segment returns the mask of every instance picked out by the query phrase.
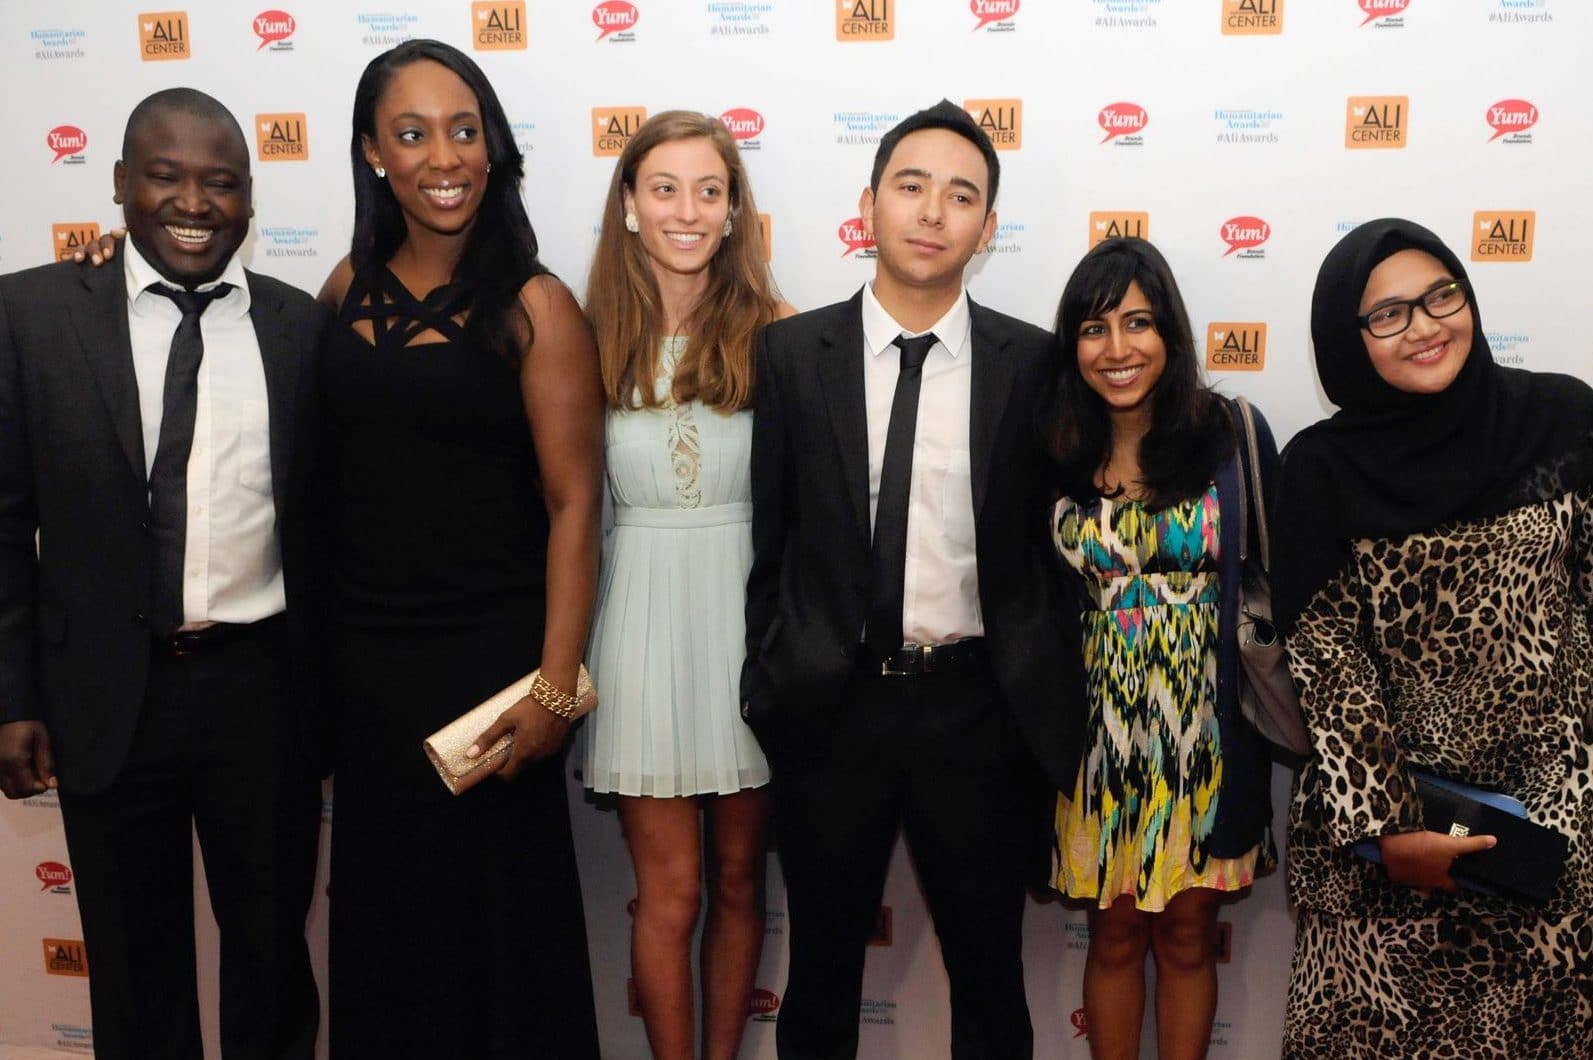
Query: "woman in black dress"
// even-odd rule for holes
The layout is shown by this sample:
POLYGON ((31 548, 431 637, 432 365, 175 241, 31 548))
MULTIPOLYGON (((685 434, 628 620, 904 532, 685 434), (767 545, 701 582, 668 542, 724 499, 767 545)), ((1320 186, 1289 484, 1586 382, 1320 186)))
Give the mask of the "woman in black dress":
POLYGON ((330 554, 329 661, 337 724, 331 918, 331 1043, 340 1057, 596 1057, 597 1044, 585 931, 561 766, 569 725, 531 696, 519 700, 481 738, 480 747, 513 729, 513 753, 501 775, 454 798, 441 784, 420 748, 427 735, 535 667, 560 691, 574 690, 594 592, 601 483, 603 395, 591 335, 574 298, 542 265, 520 195, 522 160, 493 89, 473 61, 448 45, 415 39, 372 60, 357 86, 351 146, 357 209, 352 248, 320 293, 343 323, 323 362, 323 453, 330 554))

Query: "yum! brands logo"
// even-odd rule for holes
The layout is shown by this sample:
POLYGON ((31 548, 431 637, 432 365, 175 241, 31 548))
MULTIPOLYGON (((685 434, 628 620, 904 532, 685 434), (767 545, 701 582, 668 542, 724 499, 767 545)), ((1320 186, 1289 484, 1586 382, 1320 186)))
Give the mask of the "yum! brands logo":
POLYGON ((965 101, 964 108, 989 138, 996 150, 1019 150, 1022 145, 1022 100, 1014 98, 1002 99, 973 99, 965 101))
POLYGON ((255 124, 258 160, 262 162, 299 162, 308 161, 310 157, 306 117, 305 113, 267 113, 255 115, 255 124))
POLYGON ((472 40, 474 51, 525 50, 527 46, 525 27, 526 10, 524 0, 510 0, 510 2, 472 2, 472 40))
POLYGON ((53 153, 52 164, 64 161, 69 165, 84 164, 86 159, 83 153, 87 148, 88 139, 85 131, 78 126, 62 124, 52 129, 47 133, 46 144, 53 153))
POLYGON ((1112 141, 1121 146, 1139 146, 1143 144, 1142 132, 1148 122, 1148 114, 1143 107, 1131 102, 1116 102, 1103 107, 1098 114, 1097 121, 1106 134, 1099 143, 1112 141))
POLYGON ((1271 233, 1270 225, 1260 217, 1241 215, 1229 219, 1220 226, 1219 234, 1228 247, 1222 256, 1226 257, 1237 254, 1238 259, 1257 259, 1266 257, 1262 245, 1269 240, 1271 233))
POLYGON ((860 215, 844 221, 838 226, 837 235, 845 247, 841 257, 854 256, 861 258, 872 258, 877 257, 874 238, 866 229, 860 215))
POLYGON ((37 865, 35 871, 36 878, 41 882, 41 891, 52 891, 57 894, 70 894, 70 884, 73 877, 71 870, 66 864, 54 861, 46 861, 37 865))
POLYGON ((758 988, 753 990, 750 998, 748 1015, 750 1019, 762 1022, 775 1022, 781 1002, 780 996, 770 990, 758 988))
POLYGON ((1471 261, 1526 262, 1532 259, 1536 222, 1535 211, 1479 211, 1474 214, 1471 261))
POLYGON ((1208 327, 1206 342, 1206 367, 1211 370, 1261 371, 1265 362, 1267 325, 1260 322, 1213 322, 1208 327))
POLYGON ((1089 216, 1088 246, 1092 248, 1106 239, 1124 237, 1135 237, 1148 240, 1150 236, 1149 217, 1148 212, 1118 211, 1092 211, 1089 216))
POLYGON ((293 50, 293 43, 289 39, 296 31, 296 21, 293 15, 283 10, 272 9, 261 12, 254 17, 251 24, 253 31, 260 40, 257 51, 270 47, 273 52, 293 50))
POLYGON ((1402 149, 1407 145, 1410 109, 1408 96, 1352 96, 1347 99, 1345 125, 1345 147, 1349 149, 1402 149))
POLYGON ((54 260, 59 261, 69 260, 78 249, 85 249, 98 241, 101 233, 100 226, 95 222, 80 222, 76 223, 56 223, 52 225, 52 241, 54 260))
POLYGON ((1379 28, 1398 28, 1404 25, 1403 12, 1409 7, 1411 0, 1354 0, 1355 4, 1364 16, 1360 26, 1376 21, 1379 28))
POLYGON ((983 29, 989 32, 1012 32, 1016 28, 1013 20, 1018 13, 1020 6, 1020 0, 969 0, 969 10, 978 20, 973 29, 974 33, 983 29))
POLYGON ((894 8, 897 0, 833 0, 837 3, 835 32, 837 41, 860 42, 893 41, 895 34, 894 8))
POLYGON ((1284 0, 1222 0, 1222 34, 1227 35, 1273 35, 1282 33, 1284 0))
POLYGON ((1069 1018, 1070 1025, 1074 1028, 1074 1038, 1087 1037, 1088 1033, 1088 1021, 1085 1011, 1082 1007, 1073 1011, 1069 1018))
POLYGON ((1499 140, 1509 144, 1525 144, 1532 142, 1532 135, 1527 130, 1537 123, 1539 115, 1537 107, 1528 101, 1520 99, 1504 99, 1490 106, 1486 113, 1486 121, 1494 131, 1488 142, 1499 140))
POLYGON ((81 940, 43 938, 42 943, 46 974, 79 977, 87 977, 89 972, 84 945, 81 940))
POLYGON ((600 107, 591 109, 593 136, 593 155, 599 157, 617 157, 623 150, 630 137, 634 135, 647 118, 646 107, 600 107))
POLYGON ((639 11, 635 4, 624 0, 604 0, 594 7, 591 14, 592 20, 599 30, 597 41, 602 41, 606 38, 612 42, 632 42, 636 39, 634 29, 639 18, 639 11))
POLYGON ((728 109, 719 115, 719 119, 736 141, 741 150, 757 150, 761 148, 761 137, 765 127, 765 119, 761 113, 750 108, 739 107, 728 109))
POLYGON ((146 13, 138 15, 141 58, 145 61, 185 60, 191 58, 188 19, 185 11, 146 13))

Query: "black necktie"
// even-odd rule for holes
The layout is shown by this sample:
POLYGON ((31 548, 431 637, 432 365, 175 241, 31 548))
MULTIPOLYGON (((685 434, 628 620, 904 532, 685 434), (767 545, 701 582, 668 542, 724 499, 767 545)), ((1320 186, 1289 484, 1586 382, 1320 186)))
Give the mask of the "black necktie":
POLYGON ((923 363, 937 339, 932 332, 915 337, 899 336, 894 343, 901 349, 900 368, 893 399, 884 452, 870 558, 870 598, 866 629, 867 648, 876 658, 897 651, 903 644, 902 621, 910 484, 923 363))
POLYGON ((197 374, 204 353, 200 320, 206 308, 233 288, 225 283, 205 292, 177 290, 158 283, 147 288, 148 292, 172 299, 183 315, 171 341, 164 379, 162 409, 157 448, 149 476, 150 521, 154 542, 152 629, 162 636, 174 631, 183 624, 183 571, 185 554, 187 465, 192 447, 197 407, 197 374))

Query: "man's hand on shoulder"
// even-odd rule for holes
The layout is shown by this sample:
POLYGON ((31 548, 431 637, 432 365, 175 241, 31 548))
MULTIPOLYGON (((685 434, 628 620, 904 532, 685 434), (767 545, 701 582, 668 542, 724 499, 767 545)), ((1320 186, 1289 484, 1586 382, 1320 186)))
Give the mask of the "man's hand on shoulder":
POLYGON ((58 787, 51 744, 46 726, 41 721, 19 721, 0 725, 0 790, 9 799, 24 799, 58 787))

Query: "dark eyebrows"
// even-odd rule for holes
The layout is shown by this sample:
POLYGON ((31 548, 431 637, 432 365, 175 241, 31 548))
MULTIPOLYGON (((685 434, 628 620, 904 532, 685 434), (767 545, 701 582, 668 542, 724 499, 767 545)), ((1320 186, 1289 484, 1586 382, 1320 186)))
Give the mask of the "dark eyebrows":
MULTIPOLYGON (((675 174, 664 171, 654 171, 644 174, 640 180, 643 182, 659 179, 665 179, 680 184, 686 182, 675 174)), ((725 179, 717 175, 710 175, 696 179, 696 184, 701 185, 712 183, 726 183, 725 179)))
MULTIPOLYGON (((474 110, 461 110, 448 119, 449 123, 465 120, 480 122, 480 117, 474 110)), ((412 111, 408 111, 393 116, 392 121, 408 120, 423 123, 427 120, 426 116, 412 111)))

